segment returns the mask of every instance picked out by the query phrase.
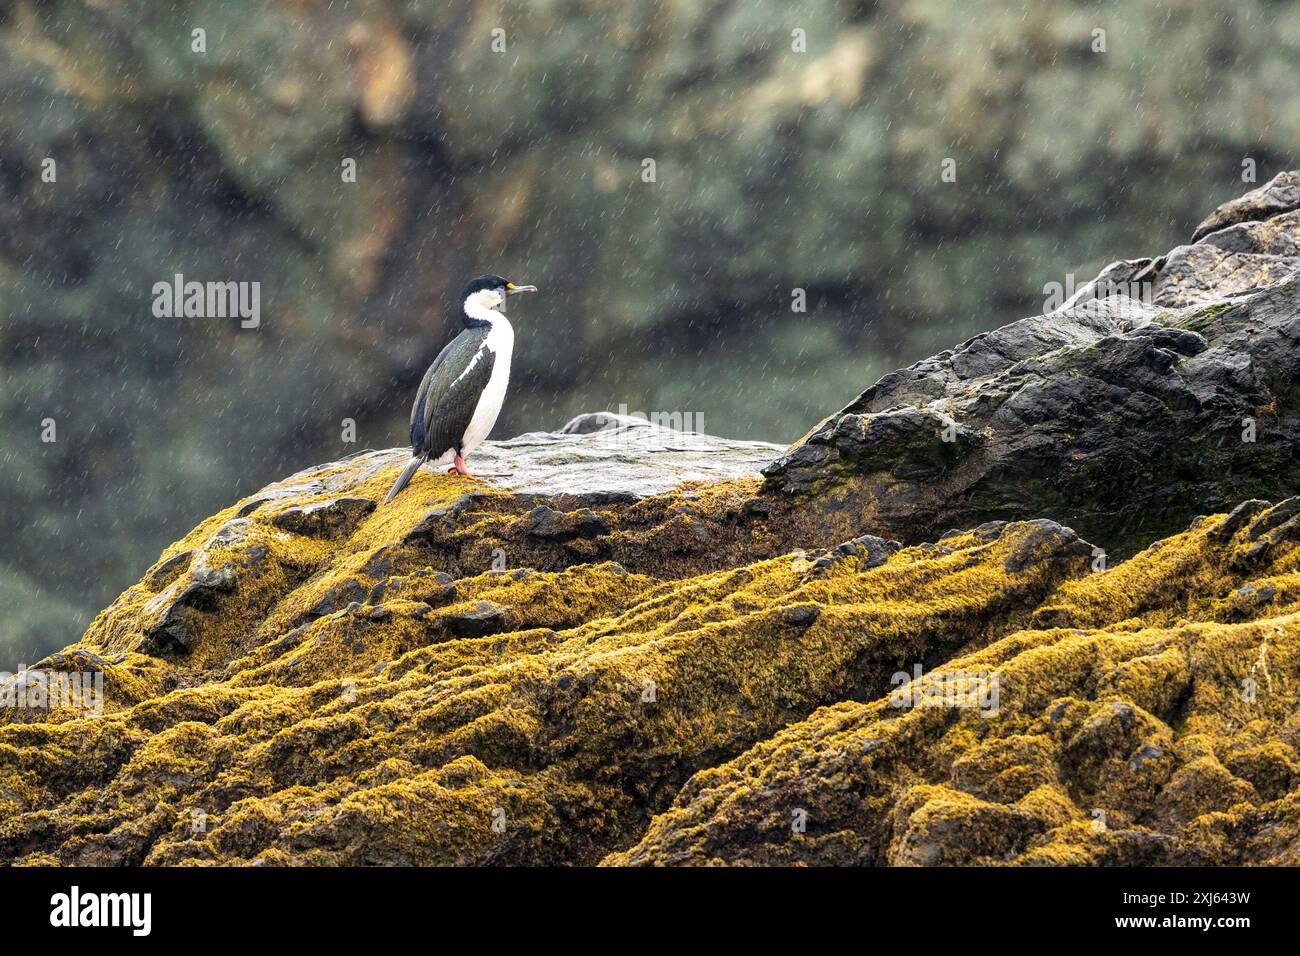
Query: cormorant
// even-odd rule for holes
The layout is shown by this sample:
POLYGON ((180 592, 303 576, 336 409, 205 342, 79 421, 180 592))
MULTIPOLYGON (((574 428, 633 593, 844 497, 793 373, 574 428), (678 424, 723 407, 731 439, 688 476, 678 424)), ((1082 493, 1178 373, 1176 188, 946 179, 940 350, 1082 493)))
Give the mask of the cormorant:
POLYGON ((461 294, 458 307, 463 329, 440 353, 428 369, 420 385, 412 407, 410 426, 412 457, 393 486, 384 503, 391 501, 407 484, 424 463, 431 462, 437 467, 452 462, 449 472, 467 474, 464 458, 487 438, 501 410, 508 383, 514 335, 512 326, 500 310, 508 297, 519 293, 537 291, 533 285, 516 285, 497 275, 484 275, 470 281, 461 294))

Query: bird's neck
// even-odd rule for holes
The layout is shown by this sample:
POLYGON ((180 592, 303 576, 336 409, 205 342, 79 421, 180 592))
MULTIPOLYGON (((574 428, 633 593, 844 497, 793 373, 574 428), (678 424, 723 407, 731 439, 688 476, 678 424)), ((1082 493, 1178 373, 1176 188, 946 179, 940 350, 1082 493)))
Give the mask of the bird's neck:
POLYGON ((466 300, 462 307, 462 322, 466 328, 475 328, 479 327, 496 328, 503 325, 509 329, 509 322, 501 312, 470 300, 466 300))

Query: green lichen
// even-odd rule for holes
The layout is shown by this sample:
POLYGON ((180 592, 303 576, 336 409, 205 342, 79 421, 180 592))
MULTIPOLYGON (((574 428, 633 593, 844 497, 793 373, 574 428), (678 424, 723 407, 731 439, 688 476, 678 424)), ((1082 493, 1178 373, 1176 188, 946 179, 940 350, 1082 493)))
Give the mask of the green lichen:
POLYGON ((1210 330, 1214 327, 1216 318, 1233 308, 1229 303, 1219 303, 1195 311, 1173 323, 1173 327, 1181 328, 1203 334, 1210 330))

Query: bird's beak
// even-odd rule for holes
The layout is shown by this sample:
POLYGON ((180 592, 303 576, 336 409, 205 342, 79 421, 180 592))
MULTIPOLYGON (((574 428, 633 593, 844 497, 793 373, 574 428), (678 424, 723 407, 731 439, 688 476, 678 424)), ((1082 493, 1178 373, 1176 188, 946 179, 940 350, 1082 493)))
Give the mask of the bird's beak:
POLYGON ((538 291, 536 286, 532 285, 516 285, 512 283, 507 283, 506 288, 506 293, 508 296, 524 292, 534 292, 538 291))

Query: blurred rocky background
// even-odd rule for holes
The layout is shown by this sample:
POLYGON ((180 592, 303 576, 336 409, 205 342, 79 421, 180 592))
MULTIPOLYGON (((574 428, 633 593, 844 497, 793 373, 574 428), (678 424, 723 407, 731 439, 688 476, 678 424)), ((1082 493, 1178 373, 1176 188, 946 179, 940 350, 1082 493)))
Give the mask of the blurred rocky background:
POLYGON ((1047 283, 1090 279, 1108 259, 1160 253, 1185 240, 1208 208, 1292 165, 1300 142, 1300 2, 1114 2, 689 0, 641 4, 600 0, 337 0, 182 2, 0 0, 0 669, 13 669, 74 640, 91 617, 200 517, 287 472, 358 449, 402 444, 412 389, 450 331, 448 301, 468 276, 493 270, 543 289, 517 310, 516 376, 496 436, 558 426, 575 412, 611 409, 693 413, 709 433, 790 442, 890 369, 1042 308, 1047 283), (180 272, 189 280, 261 282, 262 326, 242 330, 237 319, 155 319, 152 287, 180 272), (57 441, 41 441, 45 420, 55 421, 57 441), (806 312, 793 311, 795 289, 806 290, 806 312), (345 442, 344 419, 356 421, 356 443, 345 442), (957 181, 940 179, 949 158, 957 181))

